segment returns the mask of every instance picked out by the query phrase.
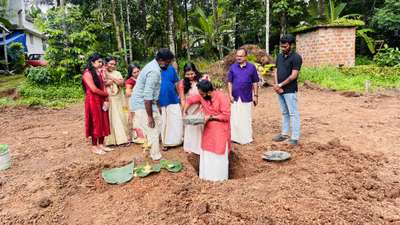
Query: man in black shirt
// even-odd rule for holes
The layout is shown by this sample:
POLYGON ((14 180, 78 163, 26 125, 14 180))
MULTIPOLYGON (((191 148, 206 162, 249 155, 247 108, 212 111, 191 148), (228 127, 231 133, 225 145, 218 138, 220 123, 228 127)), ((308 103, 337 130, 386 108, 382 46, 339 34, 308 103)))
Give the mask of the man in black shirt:
POLYGON ((297 145, 300 135, 300 117, 297 104, 297 94, 298 88, 297 79, 302 63, 302 59, 300 55, 292 51, 292 45, 295 41, 292 35, 288 34, 281 37, 280 44, 282 52, 278 54, 276 62, 277 69, 274 72, 275 84, 273 89, 277 92, 282 114, 282 132, 272 139, 278 142, 288 139, 289 135, 289 127, 291 127, 291 137, 289 143, 293 145, 297 145))

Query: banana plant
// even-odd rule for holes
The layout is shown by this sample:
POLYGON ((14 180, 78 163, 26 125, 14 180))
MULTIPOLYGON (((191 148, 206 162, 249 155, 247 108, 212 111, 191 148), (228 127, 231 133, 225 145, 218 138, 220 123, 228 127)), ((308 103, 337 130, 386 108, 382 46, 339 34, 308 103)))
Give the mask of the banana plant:
MULTIPOLYGON (((224 45, 222 40, 223 40, 225 36, 233 35, 232 20, 227 18, 223 20, 223 24, 216 25, 214 15, 206 16, 204 11, 200 8, 197 8, 194 13, 193 16, 195 23, 189 27, 189 31, 191 34, 191 41, 190 45, 194 48, 198 47, 202 47, 204 51, 208 54, 213 55, 217 52, 222 49, 226 49, 231 50, 228 46, 224 45)), ((223 14, 223 8, 218 6, 218 14, 221 15, 223 14)))
POLYGON ((369 50, 373 55, 375 52, 375 40, 369 36, 368 37, 368 33, 373 32, 375 31, 369 28, 365 28, 363 29, 357 29, 356 32, 356 36, 360 38, 366 43, 369 50))
MULTIPOLYGON (((356 19, 360 19, 358 18, 362 16, 359 14, 351 14, 343 16, 342 15, 343 12, 347 5, 347 3, 341 3, 337 4, 336 0, 329 0, 328 4, 323 4, 325 8, 324 13, 324 17, 321 17, 321 13, 319 7, 320 3, 321 2, 313 0, 315 1, 310 1, 310 3, 308 9, 308 13, 310 14, 313 21, 311 22, 321 21, 319 22, 332 23, 341 18, 351 19, 355 18, 356 19)), ((323 0, 319 0, 323 2, 325 1, 323 0)))
POLYGON ((329 0, 328 11, 328 19, 330 23, 331 23, 336 20, 340 18, 340 16, 342 13, 344 9, 347 5, 347 3, 341 3, 337 5, 335 0, 329 0))
POLYGON ((6 29, 11 29, 16 28, 16 25, 14 25, 7 19, 3 17, 0 17, 0 23, 4 25, 4 27, 8 28, 6 29))

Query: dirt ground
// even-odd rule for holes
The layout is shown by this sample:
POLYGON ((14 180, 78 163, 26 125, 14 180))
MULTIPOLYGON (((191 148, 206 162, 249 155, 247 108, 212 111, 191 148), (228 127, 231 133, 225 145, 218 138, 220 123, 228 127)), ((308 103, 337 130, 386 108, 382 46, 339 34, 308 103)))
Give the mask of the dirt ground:
POLYGON ((84 137, 82 103, 62 110, 31 108, 0 108, 0 143, 9 143, 12 156, 12 169, 0 172, 0 224, 22 225, 27 224, 195 224, 369 224, 400 224, 400 93, 394 93, 356 97, 345 97, 338 93, 306 89, 302 87, 299 94, 302 128, 301 145, 292 148, 286 143, 275 144, 270 140, 280 130, 280 113, 277 99, 270 88, 263 88, 260 92, 260 104, 255 109, 254 124, 255 142, 246 146, 235 145, 231 159, 231 180, 221 183, 211 183, 199 180, 194 167, 196 160, 178 148, 163 154, 166 159, 180 159, 184 165, 183 171, 176 174, 163 172, 142 179, 136 178, 124 185, 106 185, 99 176, 102 168, 122 165, 142 153, 140 145, 126 148, 122 147, 104 156, 97 156, 88 152, 89 142, 84 137), (260 158, 263 152, 271 149, 286 150, 292 154, 292 160, 282 163, 265 162, 260 158))

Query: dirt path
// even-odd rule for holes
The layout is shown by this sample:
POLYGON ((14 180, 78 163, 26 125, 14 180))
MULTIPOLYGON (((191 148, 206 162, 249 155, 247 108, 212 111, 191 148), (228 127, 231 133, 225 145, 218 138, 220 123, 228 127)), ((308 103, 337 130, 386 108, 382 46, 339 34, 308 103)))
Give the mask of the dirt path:
POLYGON ((176 175, 165 172, 143 179, 135 179, 126 185, 114 186, 105 184, 98 176, 102 168, 121 165, 141 154, 140 146, 121 148, 100 158, 87 152, 88 144, 83 135, 83 106, 79 104, 63 110, 39 109, 0 109, 0 143, 10 143, 13 164, 11 169, 0 172, 0 224, 208 224, 383 224, 400 224, 400 95, 350 98, 342 96, 337 93, 316 91, 302 88, 299 96, 302 124, 302 140, 299 146, 291 147, 284 143, 276 145, 270 140, 280 129, 280 114, 276 97, 270 89, 261 89, 260 104, 255 111, 255 142, 247 146, 234 146, 231 164, 231 181, 214 184, 199 180, 192 165, 196 162, 179 148, 164 154, 165 158, 183 160, 184 170, 176 175), (292 160, 279 164, 266 163, 259 158, 266 149, 285 149, 293 155, 292 160))

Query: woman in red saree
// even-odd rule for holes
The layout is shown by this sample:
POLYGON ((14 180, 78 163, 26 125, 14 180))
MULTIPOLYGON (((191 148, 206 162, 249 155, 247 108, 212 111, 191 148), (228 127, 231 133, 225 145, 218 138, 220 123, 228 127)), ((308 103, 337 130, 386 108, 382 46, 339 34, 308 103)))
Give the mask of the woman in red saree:
POLYGON ((83 88, 85 92, 85 125, 86 137, 92 137, 92 147, 91 151, 96 154, 106 154, 104 153, 110 149, 103 145, 105 136, 110 135, 109 119, 106 105, 104 103, 108 95, 104 88, 104 82, 102 78, 99 70, 102 65, 102 60, 99 54, 93 54, 89 59, 86 67, 84 71, 82 76, 82 80, 83 88))

